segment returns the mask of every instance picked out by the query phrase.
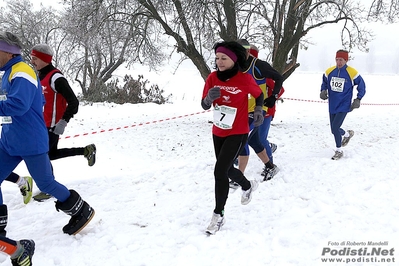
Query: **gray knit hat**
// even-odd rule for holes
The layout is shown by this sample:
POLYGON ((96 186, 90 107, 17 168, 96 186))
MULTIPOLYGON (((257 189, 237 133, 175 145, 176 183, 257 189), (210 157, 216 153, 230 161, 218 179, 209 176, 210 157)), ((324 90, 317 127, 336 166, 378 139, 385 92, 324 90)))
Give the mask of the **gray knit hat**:
POLYGON ((13 34, 9 32, 2 31, 1 33, 0 31, 0 51, 2 51, 13 54, 21 54, 22 44, 18 37, 13 34))

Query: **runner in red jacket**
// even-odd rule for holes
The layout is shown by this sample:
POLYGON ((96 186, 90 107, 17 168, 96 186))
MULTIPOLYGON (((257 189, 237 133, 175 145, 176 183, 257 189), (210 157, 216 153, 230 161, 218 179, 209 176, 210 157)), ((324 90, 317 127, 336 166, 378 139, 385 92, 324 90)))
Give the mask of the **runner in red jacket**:
POLYGON ((225 221, 224 212, 224 208, 228 197, 229 189, 229 178, 238 183, 242 188, 241 204, 246 205, 251 201, 252 193, 258 186, 258 182, 254 180, 249 181, 240 170, 233 167, 233 162, 246 142, 249 130, 248 117, 248 94, 252 95, 255 99, 254 122, 255 126, 259 126, 263 121, 264 118, 262 113, 263 99, 263 94, 261 90, 254 80, 251 75, 244 73, 240 71, 246 59, 245 50, 241 45, 236 42, 223 42, 218 44, 214 47, 216 59, 215 59, 217 70, 211 73, 206 80, 203 92, 201 104, 204 110, 214 107, 214 118, 212 131, 213 137, 213 142, 216 158, 214 173, 215 183, 215 195, 216 203, 211 222, 205 231, 209 234, 215 234, 223 225, 225 221))

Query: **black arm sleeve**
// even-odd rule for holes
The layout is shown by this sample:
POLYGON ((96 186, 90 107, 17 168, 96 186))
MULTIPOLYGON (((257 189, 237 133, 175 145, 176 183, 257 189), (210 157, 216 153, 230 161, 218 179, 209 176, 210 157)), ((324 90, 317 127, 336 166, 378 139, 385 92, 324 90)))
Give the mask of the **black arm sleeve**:
POLYGON ((69 84, 67 80, 63 77, 58 77, 54 83, 55 85, 56 92, 60 94, 66 99, 67 103, 67 107, 63 115, 63 119, 68 122, 73 116, 75 114, 78 112, 79 102, 75 94, 69 84))
POLYGON ((264 99, 264 95, 263 92, 256 98, 255 99, 256 106, 263 106, 264 99))
POLYGON ((274 80, 275 84, 272 95, 279 94, 280 91, 283 83, 283 76, 268 63, 262 60, 257 59, 255 63, 255 66, 259 69, 261 77, 258 72, 254 71, 257 78, 269 78, 273 80, 274 80))

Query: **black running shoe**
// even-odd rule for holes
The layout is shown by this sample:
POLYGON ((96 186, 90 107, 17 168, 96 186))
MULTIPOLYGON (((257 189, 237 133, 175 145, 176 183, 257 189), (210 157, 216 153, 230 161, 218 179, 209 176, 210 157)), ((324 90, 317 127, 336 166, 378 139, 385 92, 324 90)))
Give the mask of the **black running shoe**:
POLYGON ((18 243, 21 247, 22 245, 23 250, 18 257, 14 258, 11 258, 12 265, 15 266, 31 266, 32 264, 32 257, 34 253, 35 249, 35 242, 32 240, 22 240, 18 241, 18 243))
POLYGON ((95 164, 96 158, 96 146, 93 144, 89 144, 91 145, 87 145, 84 149, 84 157, 88 160, 88 164, 89 166, 93 166, 95 164))

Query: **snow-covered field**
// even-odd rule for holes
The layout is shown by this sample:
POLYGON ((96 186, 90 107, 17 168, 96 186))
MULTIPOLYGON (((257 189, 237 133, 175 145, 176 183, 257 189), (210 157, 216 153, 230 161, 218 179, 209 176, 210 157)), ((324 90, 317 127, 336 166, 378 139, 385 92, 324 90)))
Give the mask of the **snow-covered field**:
MULTIPOLYGON (((188 265, 198 266, 245 265, 291 265, 299 266, 344 264, 335 262, 322 262, 323 258, 359 259, 395 259, 396 263, 368 262, 351 262, 347 265, 397 265, 399 257, 395 252, 399 247, 399 203, 398 199, 399 147, 399 107, 398 76, 364 75, 367 91, 361 107, 348 115, 343 127, 355 130, 355 135, 344 150, 344 159, 332 161, 334 141, 329 128, 327 104, 318 99, 322 73, 301 73, 297 72, 284 84, 286 101, 277 105, 277 112, 270 131, 269 140, 279 145, 273 159, 281 170, 274 179, 260 185, 249 205, 240 205, 240 191, 230 194, 225 210, 226 224, 215 236, 205 236, 204 231, 210 220, 214 206, 213 166, 215 161, 211 136, 210 112, 205 112, 199 107, 203 84, 200 79, 185 81, 191 85, 175 88, 173 104, 158 105, 154 104, 105 104, 81 105, 79 113, 70 121, 59 147, 76 147, 95 142, 98 152, 96 165, 89 167, 82 156, 53 161, 56 178, 68 187, 77 190, 97 211, 91 223, 77 236, 62 234, 62 227, 70 218, 63 213, 55 211, 54 199, 43 203, 34 202, 24 205, 17 186, 6 181, 2 185, 4 200, 9 209, 8 236, 15 239, 28 238, 36 240, 36 250, 33 261, 34 265, 84 266, 105 265, 141 266, 188 265), (322 250, 348 248, 373 250, 367 241, 387 241, 386 245, 376 246, 388 250, 395 248, 393 254, 374 256, 331 256, 334 250, 322 257, 322 250), (353 245, 336 246, 343 241, 353 245)), ((261 179, 262 162, 252 153, 245 175, 250 179, 261 179)), ((11 265, 8 257, 0 254, 0 265, 11 265)), ((18 174, 28 174, 22 163, 17 169, 18 174)))

